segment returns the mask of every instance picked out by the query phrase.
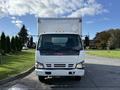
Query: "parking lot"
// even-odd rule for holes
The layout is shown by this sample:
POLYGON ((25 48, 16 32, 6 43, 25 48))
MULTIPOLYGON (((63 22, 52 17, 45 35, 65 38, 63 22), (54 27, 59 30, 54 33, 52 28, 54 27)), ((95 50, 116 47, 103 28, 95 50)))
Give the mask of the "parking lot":
POLYGON ((1 90, 120 90, 120 60, 118 59, 105 58, 101 57, 91 56, 87 55, 86 58, 86 72, 84 77, 82 77, 81 81, 75 81, 72 79, 64 77, 65 78, 60 78, 50 79, 45 82, 39 82, 39 81, 37 77, 34 72, 27 76, 22 79, 17 80, 6 84, 2 86, 0 86, 1 90))

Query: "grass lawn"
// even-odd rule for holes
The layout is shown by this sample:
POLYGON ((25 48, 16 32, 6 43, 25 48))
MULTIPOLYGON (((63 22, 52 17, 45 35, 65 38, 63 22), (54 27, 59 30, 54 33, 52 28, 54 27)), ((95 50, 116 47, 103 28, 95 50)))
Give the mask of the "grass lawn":
POLYGON ((90 51, 87 51, 87 54, 99 56, 104 57, 115 58, 119 58, 120 60, 120 50, 108 50, 110 51, 104 50, 94 50, 90 51))
POLYGON ((28 69, 34 65, 34 50, 25 50, 27 51, 23 51, 15 54, 12 54, 4 56, 0 56, 0 61, 2 61, 2 64, 0 64, 0 80, 11 76, 15 75, 28 69))

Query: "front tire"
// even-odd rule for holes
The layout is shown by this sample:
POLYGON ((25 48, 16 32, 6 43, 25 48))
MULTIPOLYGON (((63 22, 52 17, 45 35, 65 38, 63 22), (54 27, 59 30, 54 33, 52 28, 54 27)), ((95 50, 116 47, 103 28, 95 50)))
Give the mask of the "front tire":
POLYGON ((38 76, 39 81, 44 81, 45 79, 45 77, 43 76, 38 76))
POLYGON ((81 76, 76 76, 73 78, 77 81, 80 81, 81 80, 81 76))

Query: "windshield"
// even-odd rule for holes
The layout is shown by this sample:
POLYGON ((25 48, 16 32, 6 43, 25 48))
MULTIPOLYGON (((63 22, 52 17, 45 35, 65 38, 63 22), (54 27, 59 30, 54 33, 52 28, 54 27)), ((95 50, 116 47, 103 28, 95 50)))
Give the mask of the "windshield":
POLYGON ((79 51, 83 48, 82 47, 81 41, 79 35, 71 34, 44 34, 46 35, 41 35, 39 39, 38 46, 38 50, 40 50, 40 54, 43 55, 79 55, 79 51))

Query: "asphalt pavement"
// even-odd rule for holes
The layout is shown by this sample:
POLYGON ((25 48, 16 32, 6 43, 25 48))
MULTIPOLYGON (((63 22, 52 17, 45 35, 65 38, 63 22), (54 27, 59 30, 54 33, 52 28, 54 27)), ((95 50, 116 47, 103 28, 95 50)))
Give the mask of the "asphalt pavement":
POLYGON ((29 75, 21 79, 13 81, 14 82, 7 83, 4 85, 0 86, 0 90, 120 90, 120 59, 105 58, 101 57, 91 56, 87 55, 86 58, 85 63, 86 61, 86 72, 84 77, 82 77, 81 81, 74 81, 73 79, 64 77, 62 78, 51 78, 46 80, 46 82, 40 82, 35 74, 35 72, 33 72, 29 75))

